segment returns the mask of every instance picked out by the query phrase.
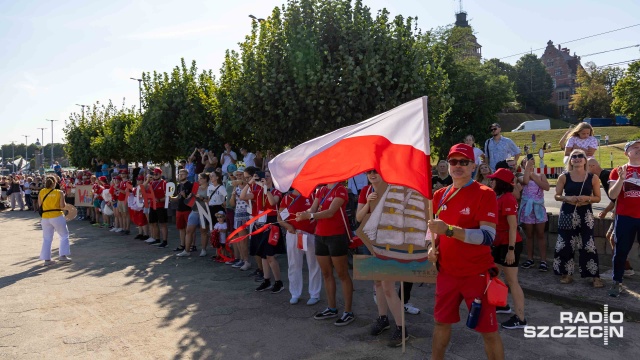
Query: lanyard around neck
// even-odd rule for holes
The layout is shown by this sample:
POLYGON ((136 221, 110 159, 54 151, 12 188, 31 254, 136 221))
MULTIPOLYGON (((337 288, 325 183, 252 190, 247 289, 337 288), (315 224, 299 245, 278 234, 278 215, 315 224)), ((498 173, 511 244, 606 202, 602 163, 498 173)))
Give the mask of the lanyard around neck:
POLYGON ((443 210, 443 206, 458 194, 459 191, 473 183, 473 180, 470 180, 470 181, 460 188, 457 189, 451 196, 447 198, 447 195, 451 189, 452 189, 453 185, 451 185, 447 188, 440 201, 437 212, 435 214, 435 218, 438 218, 439 214, 443 210))
POLYGON ((327 198, 331 193, 338 185, 340 183, 336 183, 327 193, 320 202, 319 207, 321 207, 323 203, 324 203, 327 198))

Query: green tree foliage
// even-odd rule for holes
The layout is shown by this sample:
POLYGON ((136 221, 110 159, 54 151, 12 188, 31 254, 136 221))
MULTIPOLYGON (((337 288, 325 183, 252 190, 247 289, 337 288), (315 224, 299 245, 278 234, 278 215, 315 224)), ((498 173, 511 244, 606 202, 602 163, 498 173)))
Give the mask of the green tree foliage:
POLYGON ((536 54, 528 54, 521 57, 517 62, 515 66, 516 74, 515 82, 516 98, 524 107, 537 113, 544 113, 550 100, 553 89, 553 82, 545 67, 536 54))
POLYGON ((390 20, 388 11, 380 10, 375 18, 361 1, 293 0, 281 8, 276 8, 266 21, 254 24, 251 32, 240 45, 240 52, 228 51, 222 68, 218 95, 220 120, 219 124, 224 134, 245 143, 279 149, 299 143, 341 127, 356 123, 408 101, 424 95, 430 96, 430 123, 434 132, 438 133, 448 108, 446 97, 447 78, 442 65, 443 57, 434 50, 438 39, 428 33, 424 34, 416 29, 416 18, 404 18, 400 15, 390 20))
POLYGON ((80 114, 75 113, 71 114, 69 120, 65 122, 64 132, 66 141, 65 150, 71 165, 83 168, 89 168, 92 161, 96 156, 91 147, 94 140, 102 133, 105 121, 108 115, 108 111, 112 111, 113 106, 110 102, 107 106, 101 105, 98 102, 85 112, 85 118, 80 114))
POLYGON ((605 69, 601 70, 592 62, 587 62, 584 68, 579 68, 577 72, 577 82, 580 86, 576 89, 576 93, 572 97, 569 106, 575 113, 579 120, 588 117, 611 117, 611 108, 612 98, 611 93, 607 90, 608 84, 611 80, 610 75, 613 73, 605 69))
POLYGON ((635 63, 630 64, 625 73, 624 77, 617 82, 613 90, 613 95, 614 99, 612 105, 612 111, 617 114, 625 114, 635 126, 640 124, 640 61, 633 62, 635 63))
POLYGON ((127 133, 128 142, 140 158, 160 163, 168 162, 172 164, 176 158, 187 153, 196 146, 201 146, 210 144, 220 146, 220 142, 215 131, 215 117, 217 102, 214 96, 216 87, 215 80, 210 71, 199 73, 194 60, 189 68, 182 58, 180 66, 176 66, 170 74, 153 72, 143 74, 143 94, 145 109, 140 123, 131 125, 127 133))

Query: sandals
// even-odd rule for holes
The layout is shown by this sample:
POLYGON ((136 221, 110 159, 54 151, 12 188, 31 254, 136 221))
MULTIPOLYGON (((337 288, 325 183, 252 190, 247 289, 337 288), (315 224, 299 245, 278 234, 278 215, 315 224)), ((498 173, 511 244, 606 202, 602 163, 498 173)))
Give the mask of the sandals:
POLYGON ((593 278, 593 287, 596 288, 600 288, 604 287, 604 284, 600 278, 593 278))
POLYGON ((541 261, 539 265, 538 270, 541 272, 546 272, 548 271, 548 267, 546 262, 545 261, 541 261))
POLYGON ((573 282, 574 281, 572 276, 570 275, 562 275, 560 282, 562 284, 569 284, 573 282))
POLYGON ((534 261, 529 259, 530 260, 525 261, 521 266, 521 268, 525 269, 529 269, 530 268, 534 265, 534 261))

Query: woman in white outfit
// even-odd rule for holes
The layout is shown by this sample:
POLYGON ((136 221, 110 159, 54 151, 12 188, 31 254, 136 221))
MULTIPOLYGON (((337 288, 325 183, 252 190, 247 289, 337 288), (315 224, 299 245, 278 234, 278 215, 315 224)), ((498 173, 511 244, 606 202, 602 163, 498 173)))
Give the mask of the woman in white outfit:
POLYGON ((51 250, 54 232, 56 232, 60 238, 59 257, 59 261, 63 261, 67 262, 72 260, 67 256, 70 255, 69 233, 63 211, 66 205, 65 200, 64 193, 60 190, 55 189, 56 185, 56 179, 52 176, 47 176, 45 182, 45 188, 39 192, 39 200, 42 210, 42 217, 41 224, 43 231, 43 243, 40 256, 40 260, 44 260, 44 265, 51 265, 51 250))

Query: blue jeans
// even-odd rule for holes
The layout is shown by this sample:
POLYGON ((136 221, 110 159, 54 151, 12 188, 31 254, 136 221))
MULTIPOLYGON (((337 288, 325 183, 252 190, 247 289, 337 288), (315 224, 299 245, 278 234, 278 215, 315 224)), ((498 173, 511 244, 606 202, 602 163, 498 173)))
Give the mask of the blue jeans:
POLYGON ((615 224, 615 231, 614 236, 615 242, 615 246, 613 258, 613 280, 617 282, 622 283, 626 260, 635 240, 640 234, 640 218, 636 218, 628 216, 616 215, 615 224))

